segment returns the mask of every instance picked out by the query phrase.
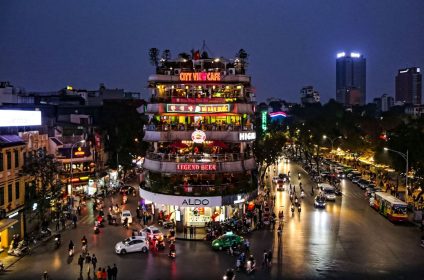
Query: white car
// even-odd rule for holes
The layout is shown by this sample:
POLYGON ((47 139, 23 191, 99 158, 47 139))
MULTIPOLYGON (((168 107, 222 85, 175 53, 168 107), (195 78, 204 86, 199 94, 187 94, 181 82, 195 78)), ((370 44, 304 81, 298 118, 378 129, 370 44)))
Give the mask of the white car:
POLYGON ((145 237, 141 236, 134 236, 126 239, 121 242, 118 242, 115 246, 115 252, 118 254, 124 254, 134 252, 141 252, 145 253, 148 252, 149 245, 148 241, 145 237))
POLYGON ((122 210, 121 217, 121 223, 124 223, 125 218, 128 218, 128 224, 131 224, 132 222, 132 215, 130 211, 128 210, 124 210, 123 212, 122 210))
POLYGON ((319 188, 321 188, 323 192, 323 194, 327 201, 334 201, 336 200, 335 187, 334 187, 330 185, 325 183, 320 183, 322 184, 318 184, 319 188))
POLYGON ((141 230, 140 231, 141 235, 144 236, 149 239, 153 238, 153 236, 157 238, 155 239, 159 239, 159 236, 162 236, 163 238, 163 234, 157 227, 151 226, 145 228, 141 230))

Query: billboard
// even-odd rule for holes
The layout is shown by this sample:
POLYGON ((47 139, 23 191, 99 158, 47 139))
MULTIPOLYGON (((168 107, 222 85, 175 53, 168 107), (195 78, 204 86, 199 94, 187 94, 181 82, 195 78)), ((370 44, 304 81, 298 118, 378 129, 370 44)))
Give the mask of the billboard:
POLYGON ((34 111, 14 110, 0 110, 0 127, 4 127, 27 126, 31 126, 40 125, 42 124, 41 119, 41 111, 34 111))

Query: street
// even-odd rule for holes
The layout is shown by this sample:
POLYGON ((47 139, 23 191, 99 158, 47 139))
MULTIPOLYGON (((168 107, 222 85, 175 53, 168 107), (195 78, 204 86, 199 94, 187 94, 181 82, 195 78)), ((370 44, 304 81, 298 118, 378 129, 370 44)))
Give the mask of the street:
MULTIPOLYGON (((361 189, 346 179, 342 180, 342 188, 343 196, 337 198, 335 202, 328 202, 326 209, 315 209, 310 191, 312 183, 306 173, 299 165, 282 161, 274 173, 272 167, 267 180, 281 173, 291 172, 291 177, 299 198, 300 192, 297 174, 301 173, 301 179, 306 195, 302 203, 301 214, 296 210, 292 218, 288 191, 276 192, 275 213, 283 209, 285 214, 282 241, 279 245, 276 232, 266 229, 253 232, 248 238, 257 263, 257 272, 249 276, 244 273, 237 273, 236 279, 326 279, 330 278, 351 279, 377 278, 382 279, 422 279, 423 270, 424 249, 419 246, 421 232, 415 226, 393 224, 371 208, 361 189), (271 268, 261 268, 263 250, 273 249, 273 263, 271 268)), ((87 236, 89 252, 96 254, 98 261, 97 268, 115 264, 118 268, 118 279, 221 279, 226 269, 235 266, 235 258, 224 252, 213 252, 208 242, 177 240, 177 256, 175 260, 168 259, 168 250, 155 253, 137 253, 118 256, 114 251, 115 244, 131 234, 131 230, 127 230, 120 226, 106 225, 98 235, 93 234, 94 219, 90 205, 88 204, 76 229, 70 229, 62 232, 62 246, 55 251, 53 240, 36 249, 30 256, 26 256, 0 275, 0 279, 40 279, 43 271, 47 270, 52 279, 88 279, 85 266, 81 278, 77 261, 81 248, 81 239, 83 235, 87 236), (73 259, 68 259, 68 244, 71 239, 75 242, 76 252, 73 259)), ((135 216, 137 197, 129 196, 128 207, 135 216)))

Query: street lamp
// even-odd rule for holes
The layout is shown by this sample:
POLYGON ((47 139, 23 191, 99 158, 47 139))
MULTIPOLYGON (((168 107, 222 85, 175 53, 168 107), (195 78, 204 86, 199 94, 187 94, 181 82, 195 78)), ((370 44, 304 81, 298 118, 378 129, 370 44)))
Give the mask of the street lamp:
POLYGON ((70 177, 71 189, 71 197, 73 192, 72 190, 74 188, 72 187, 73 185, 73 181, 72 183, 73 177, 73 150, 74 146, 80 143, 83 144, 87 141, 84 140, 80 140, 72 144, 71 149, 70 168, 71 167, 70 177))
POLYGON ((333 145, 335 140, 343 138, 341 137, 343 136, 339 136, 334 138, 330 138, 325 135, 323 135, 323 139, 326 140, 326 139, 330 141, 331 143, 331 152, 333 149, 333 145))
POLYGON ((385 147, 384 148, 385 151, 390 151, 396 153, 402 157, 406 161, 406 165, 405 182, 406 194, 408 194, 407 186, 408 182, 408 171, 409 167, 408 165, 409 161, 409 157, 408 150, 406 150, 406 153, 404 153, 385 147))

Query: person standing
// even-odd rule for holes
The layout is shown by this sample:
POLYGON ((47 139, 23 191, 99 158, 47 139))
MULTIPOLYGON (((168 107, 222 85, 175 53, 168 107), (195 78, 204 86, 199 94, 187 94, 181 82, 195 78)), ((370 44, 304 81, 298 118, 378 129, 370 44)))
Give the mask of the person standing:
POLYGON ((112 269, 112 280, 116 280, 117 278, 118 269, 117 268, 115 263, 112 269))
POLYGON ((107 280, 107 273, 105 268, 103 268, 102 271, 102 278, 100 279, 104 280, 107 280))
POLYGON ((195 240, 196 237, 196 227, 193 227, 193 236, 195 240))
POLYGON ((93 266, 93 270, 94 274, 96 272, 97 258, 95 255, 96 254, 93 254, 91 260, 93 266))
POLYGON ((80 255, 78 259, 78 264, 80 267, 80 274, 81 274, 83 269, 84 259, 82 255, 80 255))
POLYGON ((193 227, 191 224, 190 228, 189 232, 190 230, 190 239, 194 238, 193 237, 194 229, 193 231, 193 227))
POLYGON ((97 272, 96 273, 96 278, 99 280, 103 279, 102 278, 102 271, 101 267, 99 267, 97 272))
POLYGON ((112 269, 109 265, 107 268, 107 278, 108 280, 112 280, 112 269))
POLYGON ((187 236, 187 226, 184 226, 184 237, 186 240, 187 236))

